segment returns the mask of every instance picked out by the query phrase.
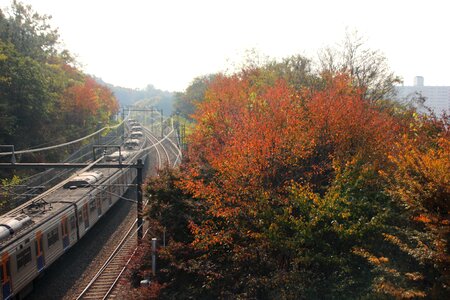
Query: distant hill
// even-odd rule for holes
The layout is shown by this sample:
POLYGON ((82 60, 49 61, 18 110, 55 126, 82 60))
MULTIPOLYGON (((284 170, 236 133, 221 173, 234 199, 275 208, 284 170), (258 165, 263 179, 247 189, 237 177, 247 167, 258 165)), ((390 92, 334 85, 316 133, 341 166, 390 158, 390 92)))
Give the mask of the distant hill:
POLYGON ((134 89, 121 87, 110 84, 105 82, 100 78, 95 78, 97 82, 106 86, 111 89, 122 107, 130 105, 134 105, 138 102, 142 105, 143 102, 147 105, 156 107, 163 110, 165 116, 172 114, 173 108, 172 108, 174 96, 173 92, 164 91, 157 89, 152 85, 150 84, 144 89, 134 89))

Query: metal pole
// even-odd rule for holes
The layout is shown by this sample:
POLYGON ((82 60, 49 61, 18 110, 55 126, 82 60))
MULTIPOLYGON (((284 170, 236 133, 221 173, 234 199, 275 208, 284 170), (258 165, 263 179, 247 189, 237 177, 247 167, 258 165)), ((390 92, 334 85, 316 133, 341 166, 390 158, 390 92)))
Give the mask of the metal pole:
POLYGON ((152 238, 152 273, 154 277, 156 274, 156 240, 157 240, 156 238, 152 238))
POLYGON ((163 129, 163 112, 162 108, 160 113, 161 127, 161 138, 165 137, 164 136, 163 129))
POLYGON ((143 235, 143 230, 142 226, 143 222, 143 213, 142 192, 142 177, 143 166, 142 159, 138 159, 137 162, 137 222, 138 232, 137 230, 138 243, 140 243, 142 239, 143 235))
POLYGON ((122 141, 124 141, 125 135, 125 124, 124 119, 125 121, 125 107, 123 107, 122 112, 122 120, 124 123, 122 124, 122 141))
POLYGON ((154 123, 153 110, 153 106, 150 111, 151 113, 151 114, 150 118, 152 123, 150 124, 152 125, 151 128, 152 133, 154 133, 154 123))

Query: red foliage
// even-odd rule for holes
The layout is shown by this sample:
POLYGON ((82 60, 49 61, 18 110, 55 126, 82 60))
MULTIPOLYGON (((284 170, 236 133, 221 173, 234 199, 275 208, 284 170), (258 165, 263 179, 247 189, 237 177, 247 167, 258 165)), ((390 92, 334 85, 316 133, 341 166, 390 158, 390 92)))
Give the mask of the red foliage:
POLYGON ((92 77, 85 77, 84 82, 72 86, 67 89, 63 97, 62 106, 62 110, 67 113, 74 115, 74 119, 81 123, 85 123, 90 117, 96 117, 104 121, 108 121, 109 117, 118 111, 119 107, 118 103, 111 91, 107 87, 99 85, 92 77))
POLYGON ((305 93, 300 93, 290 88, 281 79, 272 86, 259 86, 244 77, 219 77, 214 80, 206 94, 206 100, 199 107, 194 117, 199 123, 191 137, 189 166, 184 186, 197 197, 209 201, 211 214, 215 216, 228 217, 241 213, 243 208, 247 214, 252 211, 252 199, 274 192, 279 192, 292 180, 309 182, 314 185, 324 184, 322 181, 314 182, 315 176, 331 172, 333 160, 345 162, 356 153, 363 153, 374 159, 376 155, 381 158, 395 137, 396 124, 393 119, 371 107, 362 97, 363 92, 353 87, 346 75, 330 78, 326 88, 309 96, 305 93))

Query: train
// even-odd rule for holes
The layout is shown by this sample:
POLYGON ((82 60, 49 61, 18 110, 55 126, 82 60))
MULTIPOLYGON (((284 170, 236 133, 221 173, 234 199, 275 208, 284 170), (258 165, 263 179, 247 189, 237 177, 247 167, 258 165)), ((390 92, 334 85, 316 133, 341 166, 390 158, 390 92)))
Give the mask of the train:
MULTIPOLYGON (((44 197, 39 196, 23 204, 0 217, 0 276, 1 282, 0 299, 21 299, 32 290, 34 280, 69 249, 78 242, 121 197, 136 178, 137 172, 135 168, 100 168, 93 170, 81 171, 63 182, 55 190, 44 197)), ((142 137, 139 141, 135 139, 127 149, 121 150, 127 154, 126 160, 131 160, 142 156, 138 146, 146 145, 142 137)))

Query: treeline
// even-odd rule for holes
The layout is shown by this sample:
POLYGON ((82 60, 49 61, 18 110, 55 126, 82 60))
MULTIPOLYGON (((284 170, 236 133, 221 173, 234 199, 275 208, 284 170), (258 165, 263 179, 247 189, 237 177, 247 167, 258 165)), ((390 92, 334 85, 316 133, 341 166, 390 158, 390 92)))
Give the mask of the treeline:
POLYGON ((143 251, 139 260, 135 260, 130 272, 131 283, 126 295, 131 299, 339 299, 448 298, 450 285, 448 251, 450 196, 450 126, 448 116, 419 115, 413 108, 401 106, 387 98, 398 79, 389 71, 383 57, 356 44, 348 43, 341 52, 326 51, 321 55, 320 68, 315 70, 310 59, 298 55, 279 62, 268 62, 262 65, 250 64, 231 75, 217 74, 211 79, 200 78, 202 88, 191 115, 194 122, 187 153, 179 170, 165 169, 147 182, 146 195, 149 199, 148 217, 152 231, 148 237, 167 238, 167 246, 158 250, 156 278, 151 275, 151 251, 143 251), (139 287, 139 280, 150 277, 151 285, 139 287))
POLYGON ((13 1, 11 7, 0 11, 0 144, 13 144, 17 150, 25 149, 64 142, 93 132, 101 125, 107 124, 118 111, 119 105, 111 90, 104 86, 99 84, 92 78, 86 75, 76 67, 76 62, 67 50, 61 49, 58 32, 48 24, 50 17, 36 13, 30 6, 26 6, 17 1, 13 1))
POLYGON ((173 109, 173 93, 168 91, 164 91, 156 88, 151 84, 147 85, 144 89, 134 89, 117 86, 105 82, 100 78, 96 78, 97 82, 108 87, 113 93, 118 100, 121 106, 124 107, 139 104, 147 106, 153 106, 159 109, 162 109, 165 116, 172 115, 173 109))
POLYGON ((196 77, 184 92, 176 92, 174 96, 173 107, 174 113, 183 118, 188 120, 192 120, 191 117, 194 113, 197 104, 204 100, 204 96, 210 82, 214 79, 215 75, 213 74, 204 76, 196 77))

